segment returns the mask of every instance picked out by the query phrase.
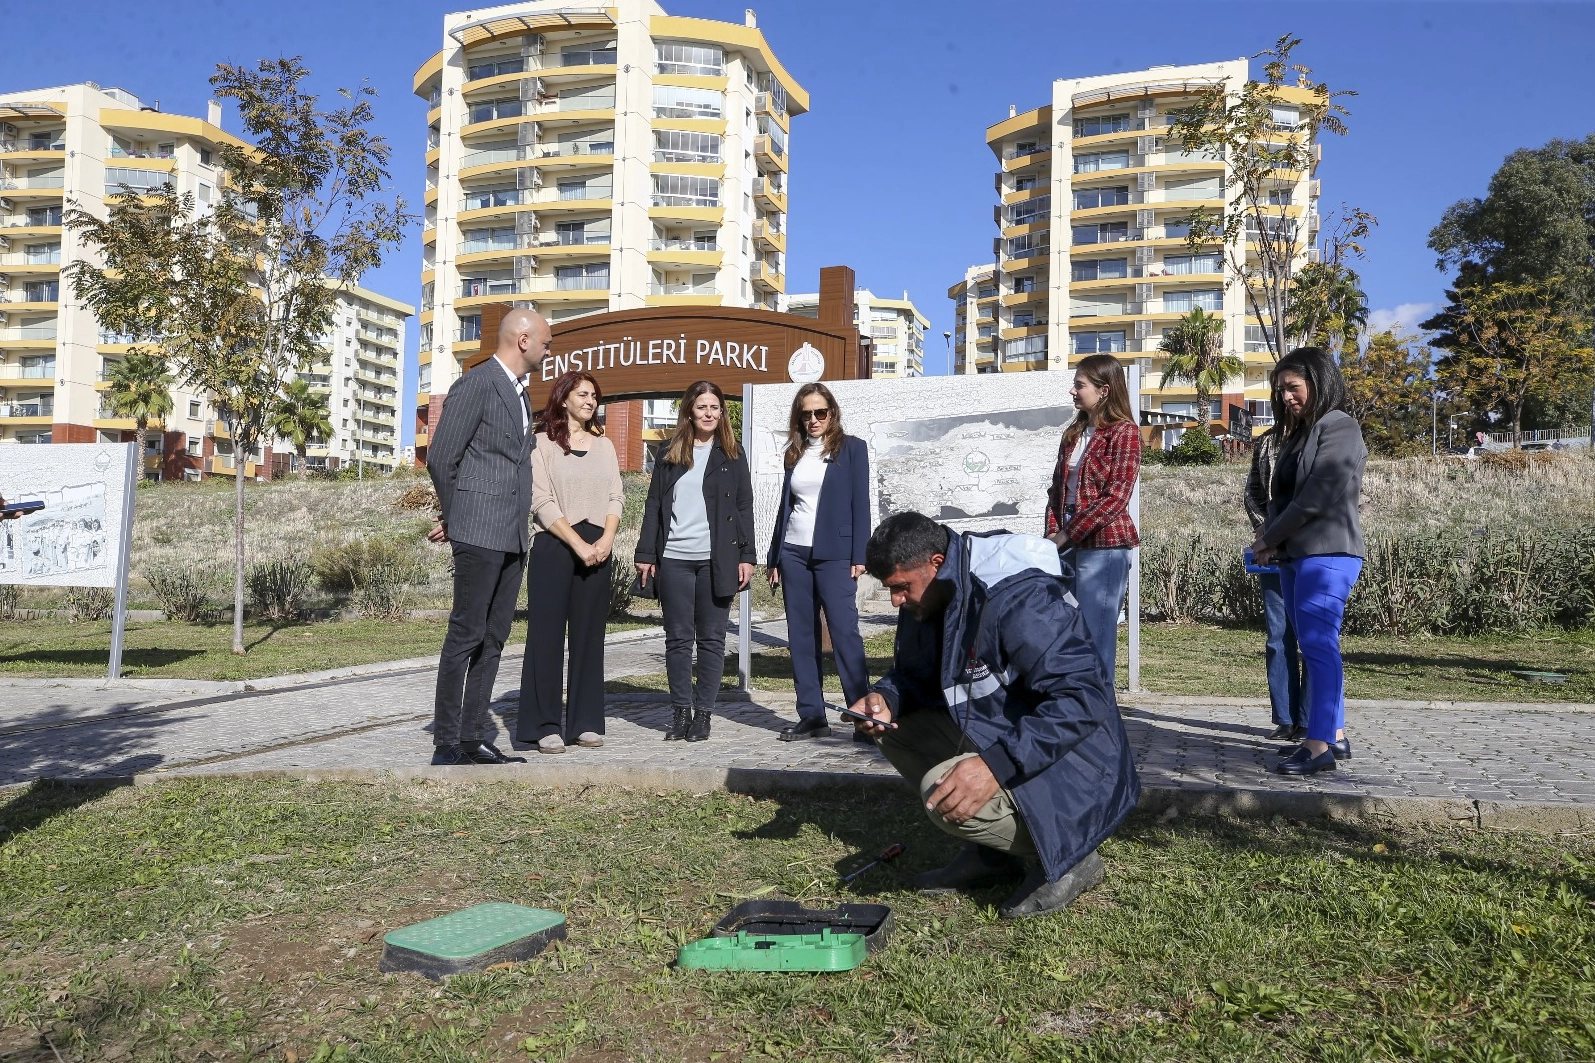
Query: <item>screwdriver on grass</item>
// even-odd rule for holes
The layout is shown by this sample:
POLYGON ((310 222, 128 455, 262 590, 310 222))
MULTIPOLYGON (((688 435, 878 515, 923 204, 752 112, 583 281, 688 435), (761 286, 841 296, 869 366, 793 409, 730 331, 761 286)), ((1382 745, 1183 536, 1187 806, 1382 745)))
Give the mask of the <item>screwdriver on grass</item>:
POLYGON ((841 879, 841 883, 848 883, 880 863, 893 861, 907 850, 902 843, 894 843, 880 853, 878 857, 862 867, 849 874, 841 879))

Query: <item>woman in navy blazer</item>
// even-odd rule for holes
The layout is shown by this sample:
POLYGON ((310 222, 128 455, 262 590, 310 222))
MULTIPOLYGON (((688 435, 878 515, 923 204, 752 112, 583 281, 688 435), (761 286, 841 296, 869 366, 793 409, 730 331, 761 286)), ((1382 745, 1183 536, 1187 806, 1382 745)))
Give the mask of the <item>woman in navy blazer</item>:
POLYGON ((829 735, 822 684, 823 661, 819 635, 820 612, 823 607, 845 700, 849 706, 868 694, 869 682, 856 605, 856 580, 864 570, 864 554, 870 531, 868 446, 860 439, 843 434, 838 404, 825 384, 809 383, 799 389, 792 405, 783 487, 767 561, 771 585, 784 589, 788 635, 800 721, 779 734, 783 742, 829 735))

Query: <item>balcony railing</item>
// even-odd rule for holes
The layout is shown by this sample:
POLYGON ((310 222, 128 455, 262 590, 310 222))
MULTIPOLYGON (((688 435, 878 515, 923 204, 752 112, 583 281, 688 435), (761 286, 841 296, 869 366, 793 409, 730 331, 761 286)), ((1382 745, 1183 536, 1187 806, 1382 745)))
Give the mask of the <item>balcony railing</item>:
POLYGON ((50 189, 63 188, 65 179, 61 176, 40 176, 38 177, 0 178, 0 190, 50 189))
POLYGON ((0 153, 40 152, 47 151, 65 151, 64 141, 51 141, 32 139, 0 138, 0 153))
POLYGON ((614 155, 614 141, 583 141, 563 143, 551 145, 539 145, 536 150, 538 157, 543 158, 570 157, 585 155, 603 156, 614 155))
POLYGON ((756 154, 764 154, 774 156, 784 156, 786 147, 780 141, 768 135, 754 137, 754 145, 753 149, 756 154))
POLYGON ((717 207, 721 204, 718 196, 698 196, 654 193, 652 197, 652 205, 656 207, 717 207))
POLYGON ((510 147, 508 148, 482 149, 465 153, 461 160, 461 169, 514 161, 521 161, 524 157, 522 147, 510 147))
POLYGON ((459 210, 468 211, 529 204, 533 202, 536 190, 529 188, 524 189, 505 189, 475 194, 468 194, 459 201, 459 210))
POLYGON ((47 253, 25 250, 0 254, 0 266, 47 265, 58 265, 61 261, 61 251, 57 248, 47 253))
POLYGON ((33 340, 54 340, 58 338, 56 324, 53 320, 46 324, 22 326, 8 330, 0 330, 0 343, 33 340))
POLYGON ((14 380, 19 379, 55 379, 55 367, 54 362, 41 365, 22 365, 0 364, 0 379, 14 380))
POLYGON ((649 286, 649 295, 718 295, 718 289, 711 285, 695 285, 688 283, 668 283, 652 282, 649 286))
POLYGON ((667 239, 654 239, 650 241, 650 251, 707 251, 712 252, 718 250, 717 240, 667 239))
POLYGON ((0 417, 15 418, 33 418, 53 416, 53 401, 41 401, 0 403, 0 417))

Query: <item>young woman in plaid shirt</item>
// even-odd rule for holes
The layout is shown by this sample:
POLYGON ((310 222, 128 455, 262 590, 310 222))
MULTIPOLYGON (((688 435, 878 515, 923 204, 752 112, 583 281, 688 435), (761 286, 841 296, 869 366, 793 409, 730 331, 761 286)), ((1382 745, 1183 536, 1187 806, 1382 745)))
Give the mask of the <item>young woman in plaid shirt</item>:
POLYGON ((1073 590, 1083 622, 1101 660, 1111 689, 1116 669, 1117 620, 1127 591, 1131 549, 1139 545, 1138 532, 1127 510, 1140 472, 1141 438, 1129 398, 1125 374, 1119 362, 1110 355, 1093 355, 1079 361, 1070 394, 1079 413, 1063 435, 1048 500, 1045 532, 1064 555, 1066 574, 1073 569, 1073 590))

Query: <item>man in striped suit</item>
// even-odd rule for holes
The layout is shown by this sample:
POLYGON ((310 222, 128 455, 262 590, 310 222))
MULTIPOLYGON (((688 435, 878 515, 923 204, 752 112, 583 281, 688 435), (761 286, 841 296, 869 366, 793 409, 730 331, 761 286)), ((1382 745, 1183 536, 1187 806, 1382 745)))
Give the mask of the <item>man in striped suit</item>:
POLYGON ((503 318, 494 356, 468 372, 450 388, 427 454, 428 471, 439 499, 441 516, 429 539, 452 546, 454 565, 453 605, 438 672, 435 703, 433 764, 505 763, 509 760, 488 739, 492 729, 489 706, 503 646, 510 629, 528 548, 531 495, 530 455, 534 437, 524 380, 550 352, 551 332, 546 320, 534 312, 517 308, 503 318))

